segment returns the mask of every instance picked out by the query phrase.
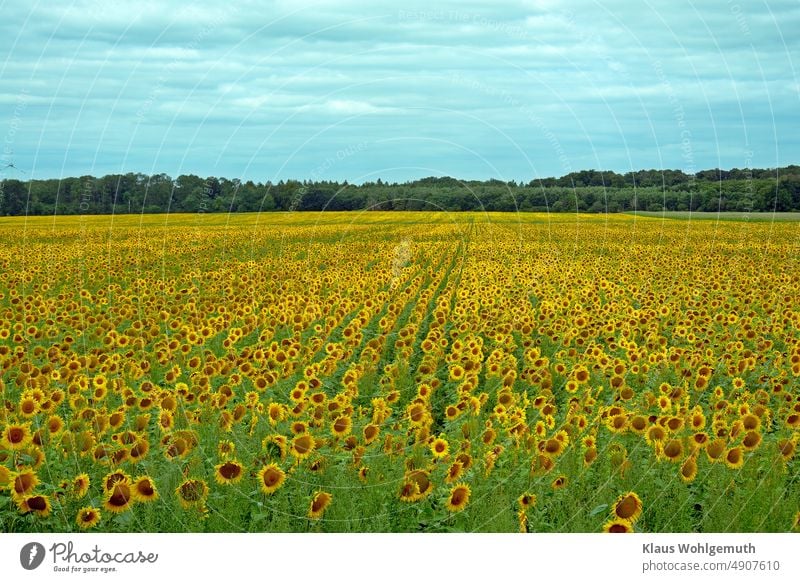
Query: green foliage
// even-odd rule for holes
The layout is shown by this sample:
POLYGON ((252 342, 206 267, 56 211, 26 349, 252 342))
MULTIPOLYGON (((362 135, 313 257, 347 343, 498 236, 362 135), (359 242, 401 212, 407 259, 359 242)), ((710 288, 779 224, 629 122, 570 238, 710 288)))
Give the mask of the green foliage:
POLYGON ((164 174, 149 176, 139 173, 23 181, 7 180, 0 183, 0 215, 47 215, 185 212, 216 212, 385 210, 520 211, 611 213, 633 211, 781 212, 800 211, 800 167, 793 165, 777 169, 759 169, 705 170, 690 176, 678 170, 644 170, 622 174, 592 170, 573 172, 559 178, 535 179, 526 184, 496 180, 464 181, 449 177, 429 177, 401 184, 378 181, 355 185, 330 181, 312 182, 291 180, 275 184, 182 174, 174 179, 164 174))

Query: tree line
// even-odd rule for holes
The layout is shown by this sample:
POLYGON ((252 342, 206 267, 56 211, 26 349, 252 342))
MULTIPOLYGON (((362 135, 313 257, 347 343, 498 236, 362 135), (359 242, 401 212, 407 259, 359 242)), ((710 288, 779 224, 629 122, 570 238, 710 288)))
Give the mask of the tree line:
POLYGON ((800 166, 791 165, 775 169, 713 169, 690 174, 677 170, 644 170, 622 174, 609 171, 585 170, 563 176, 532 180, 528 183, 502 180, 464 181, 449 177, 431 177, 400 183, 377 181, 354 185, 347 182, 290 180, 264 183, 219 177, 148 175, 140 173, 113 174, 100 177, 87 176, 56 179, 0 180, 0 215, 63 215, 125 213, 210 212, 383 210, 514 211, 587 212, 594 213, 638 211, 742 211, 747 212, 800 211, 800 166))

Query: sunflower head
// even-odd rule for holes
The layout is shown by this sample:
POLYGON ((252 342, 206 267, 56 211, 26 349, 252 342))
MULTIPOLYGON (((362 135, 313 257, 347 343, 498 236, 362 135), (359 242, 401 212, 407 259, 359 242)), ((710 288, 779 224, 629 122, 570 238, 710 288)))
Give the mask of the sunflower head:
POLYGON ((433 456, 437 459, 442 459, 448 456, 449 450, 449 443, 441 436, 434 439, 430 445, 430 449, 433 456))
POLYGON ((121 483, 129 484, 131 480, 129 476, 124 472, 120 470, 117 470, 110 473, 103 478, 103 487, 106 492, 111 491, 116 484, 121 483))
POLYGON ((232 460, 227 460, 215 466, 215 479, 218 484, 224 485, 228 485, 236 483, 242 479, 244 472, 244 468, 238 461, 231 459, 232 460))
POLYGON ((184 508, 189 508, 195 506, 203 506, 209 491, 208 486, 203 479, 185 479, 176 489, 176 494, 181 504, 184 508))
POLYGON ((743 447, 737 446, 730 449, 725 453, 724 458, 725 464, 729 467, 733 469, 738 469, 742 467, 744 462, 744 456, 742 448, 743 447))
POLYGON ((28 445, 31 440, 32 436, 29 423, 13 423, 5 426, 0 437, 0 446, 6 449, 14 451, 23 449, 28 445))
POLYGON ((268 495, 272 494, 283 485, 286 477, 285 473, 276 463, 272 463, 265 466, 257 473, 259 486, 264 493, 268 495))
POLYGON ((469 502, 471 491, 470 487, 464 483, 458 483, 451 488, 446 503, 447 510, 451 512, 458 512, 463 510, 469 502))
POLYGON ((76 516, 76 522, 79 527, 84 530, 89 529, 97 525, 101 518, 101 513, 99 509, 94 507, 88 506, 90 507, 85 507, 79 510, 76 516))
POLYGON ((103 505, 106 510, 115 513, 121 513, 131 509, 131 505, 133 500, 132 489, 128 481, 117 481, 106 493, 103 505))
POLYGON ((135 480, 132 486, 132 496, 135 501, 143 503, 146 503, 154 501, 159 498, 155 483, 149 476, 141 476, 135 480))
POLYGON ((313 452, 315 448, 315 441, 314 437, 307 433, 305 433, 295 437, 291 443, 290 453, 298 459, 304 459, 310 456, 313 452))
POLYGON ((323 491, 318 491, 312 499, 309 507, 308 516, 311 519, 320 519, 333 499, 332 495, 323 491))
POLYGON ((48 496, 39 494, 33 495, 26 495, 18 499, 18 505, 21 513, 32 513, 40 517, 47 517, 51 511, 50 501, 48 496))
POLYGON ((22 468, 17 473, 13 474, 13 478, 11 482, 11 490, 12 496, 19 498, 31 494, 33 490, 39 482, 36 472, 29 468, 22 468))
POLYGON ((641 515, 643 506, 641 501, 637 494, 632 491, 619 496, 613 505, 611 514, 614 520, 625 520, 634 523, 641 515))
POLYGON ((82 473, 74 478, 71 484, 71 492, 74 497, 78 499, 83 498, 88 492, 90 485, 90 479, 87 473, 82 473))
POLYGON ((345 437, 350 434, 352 427, 352 417, 346 414, 343 414, 334 419, 330 428, 332 434, 337 437, 345 437))
POLYGON ((537 503, 537 498, 535 494, 529 493, 524 493, 518 497, 518 504, 521 511, 526 511, 533 507, 537 503))
POLYGON ((629 521, 622 519, 613 519, 605 523, 603 527, 603 532, 608 533, 633 533, 633 524, 629 521))

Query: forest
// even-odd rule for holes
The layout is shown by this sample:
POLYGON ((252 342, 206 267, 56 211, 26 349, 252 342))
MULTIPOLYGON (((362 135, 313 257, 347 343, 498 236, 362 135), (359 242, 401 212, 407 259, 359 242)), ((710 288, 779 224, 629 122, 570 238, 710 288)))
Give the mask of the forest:
POLYGON ((353 184, 347 182, 286 180, 275 183, 201 176, 132 173, 47 179, 5 179, 0 182, 0 216, 140 213, 375 210, 520 211, 607 213, 638 211, 705 211, 772 212, 800 211, 800 165, 769 169, 713 169, 687 174, 679 170, 643 170, 621 174, 611 171, 583 170, 565 175, 522 182, 496 180, 466 181, 450 177, 430 177, 399 183, 378 181, 353 184))

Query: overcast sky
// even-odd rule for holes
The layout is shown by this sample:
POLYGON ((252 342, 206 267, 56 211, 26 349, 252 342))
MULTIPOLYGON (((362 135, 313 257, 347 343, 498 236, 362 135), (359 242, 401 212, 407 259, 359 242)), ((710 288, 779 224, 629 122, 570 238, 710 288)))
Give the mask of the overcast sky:
POLYGON ((715 167, 774 167, 800 162, 800 1, 784 1, 512 0, 440 2, 402 0, 395 2, 353 0, 249 2, 205 2, 126 1, 24 2, 0 0, 0 134, 3 166, 12 163, 22 171, 4 167, 2 178, 57 177, 124 172, 213 175, 261 181, 287 179, 403 180, 432 175, 527 180, 591 168, 621 172, 645 168, 678 168, 688 172, 715 167))

